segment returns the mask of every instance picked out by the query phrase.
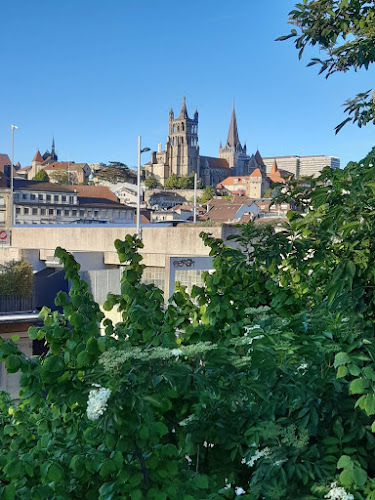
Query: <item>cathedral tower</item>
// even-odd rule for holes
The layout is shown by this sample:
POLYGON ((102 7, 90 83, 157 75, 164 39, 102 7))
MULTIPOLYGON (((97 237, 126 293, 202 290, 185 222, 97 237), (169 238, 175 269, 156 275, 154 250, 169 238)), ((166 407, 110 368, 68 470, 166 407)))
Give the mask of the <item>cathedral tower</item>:
POLYGON ((239 139, 236 116, 234 105, 233 106, 232 113, 229 128, 226 142, 223 148, 220 143, 219 152, 219 158, 223 158, 227 160, 230 168, 236 170, 230 175, 243 175, 244 168, 246 163, 249 158, 246 151, 246 145, 242 146, 239 139))
POLYGON ((170 171, 169 176, 173 173, 182 176, 186 176, 194 172, 199 176, 199 157, 198 134, 198 113, 196 109, 193 119, 189 118, 186 106, 186 100, 183 96, 183 102, 179 116, 175 118, 172 108, 169 113, 169 133, 167 143, 167 152, 170 171))

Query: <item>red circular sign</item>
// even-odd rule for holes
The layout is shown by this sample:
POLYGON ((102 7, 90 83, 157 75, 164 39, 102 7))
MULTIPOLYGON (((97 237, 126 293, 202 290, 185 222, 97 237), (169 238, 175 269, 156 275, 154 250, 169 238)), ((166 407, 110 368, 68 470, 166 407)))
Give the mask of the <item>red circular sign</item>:
POLYGON ((6 231, 2 230, 0 232, 0 240, 4 240, 7 239, 8 234, 7 233, 6 231))

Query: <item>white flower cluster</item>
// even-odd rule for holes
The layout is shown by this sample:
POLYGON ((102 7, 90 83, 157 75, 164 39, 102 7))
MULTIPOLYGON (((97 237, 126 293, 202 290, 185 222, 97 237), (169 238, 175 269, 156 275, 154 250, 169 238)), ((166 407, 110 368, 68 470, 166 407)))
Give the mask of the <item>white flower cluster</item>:
POLYGON ((235 494, 238 496, 245 494, 247 492, 244 489, 238 486, 236 486, 235 489, 235 494))
POLYGON ((269 448, 267 447, 262 450, 257 449, 254 455, 249 458, 251 459, 248 460, 244 457, 241 461, 242 464, 246 464, 250 468, 254 466, 255 462, 261 458, 268 455, 269 453, 269 448))
POLYGON ((336 482, 332 482, 334 483, 331 483, 330 488, 331 488, 327 495, 326 494, 324 498, 326 498, 330 500, 354 500, 354 496, 353 495, 346 492, 344 488, 340 487, 338 487, 336 482))
POLYGON ((86 413, 88 418, 93 421, 98 420, 100 416, 102 416, 105 411, 107 407, 107 402, 111 394, 111 390, 106 388, 99 387, 99 388, 91 390, 89 394, 86 413))
POLYGON ((135 347, 119 350, 112 348, 102 354, 99 359, 99 363, 103 364, 106 371, 119 370, 120 366, 130 360, 148 361, 155 360, 166 360, 175 357, 183 356, 192 357, 199 356, 211 350, 216 349, 216 345, 209 342, 199 342, 195 344, 172 349, 157 347, 147 349, 135 347))
POLYGON ((214 444, 212 443, 207 443, 207 441, 204 441, 203 446, 206 448, 213 448, 214 446, 214 444))

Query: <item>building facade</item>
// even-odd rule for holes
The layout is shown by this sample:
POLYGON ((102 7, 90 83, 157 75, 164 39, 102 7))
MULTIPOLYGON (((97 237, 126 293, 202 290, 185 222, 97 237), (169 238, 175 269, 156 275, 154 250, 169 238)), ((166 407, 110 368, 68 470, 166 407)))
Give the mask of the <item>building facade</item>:
MULTIPOLYGON (((14 202, 15 225, 65 224, 72 223, 112 223, 128 225, 134 224, 135 208, 119 203, 111 191, 107 188, 92 186, 65 186, 34 181, 15 181, 14 202)), ((4 197, 4 191, 0 190, 0 196, 4 197)))
POLYGON ((304 156, 292 155, 290 156, 281 156, 267 157, 263 158, 265 164, 267 168, 267 173, 271 171, 273 163, 276 159, 279 168, 291 173, 296 177, 302 177, 311 176, 315 177, 319 176, 323 169, 328 166, 333 169, 340 168, 340 159, 334 156, 320 155, 304 156))

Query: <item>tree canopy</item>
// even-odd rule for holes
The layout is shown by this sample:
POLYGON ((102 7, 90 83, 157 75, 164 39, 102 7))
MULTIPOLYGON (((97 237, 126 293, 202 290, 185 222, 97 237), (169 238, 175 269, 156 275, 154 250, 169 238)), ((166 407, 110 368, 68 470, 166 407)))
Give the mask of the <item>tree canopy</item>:
POLYGON ((46 171, 42 169, 34 176, 33 180, 38 181, 50 182, 49 181, 49 177, 46 171))
MULTIPOLYGON (((375 13, 375 6, 373 1, 361 0, 307 0, 298 4, 289 14, 290 23, 296 26, 288 35, 281 37, 277 40, 294 39, 295 46, 298 50, 300 59, 307 46, 317 46, 321 52, 326 54, 326 58, 312 58, 308 65, 319 65, 321 73, 328 77, 336 72, 345 72, 351 69, 357 71, 362 68, 367 69, 375 60, 375 31, 374 27, 375 13)), ((348 122, 352 121, 360 127, 370 122, 375 123, 375 104, 372 89, 363 92, 351 99, 347 99, 345 111, 350 115, 336 127, 336 133, 348 122)))

